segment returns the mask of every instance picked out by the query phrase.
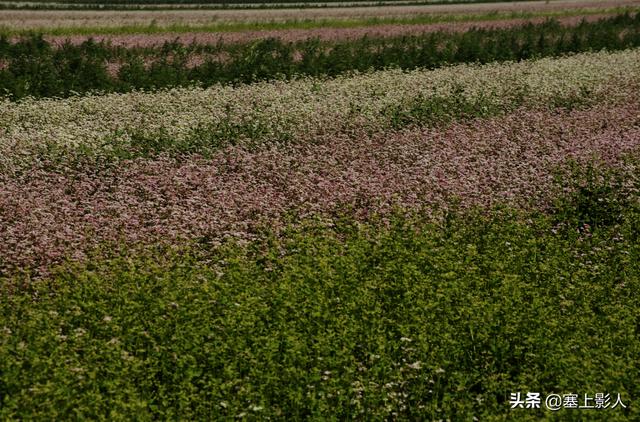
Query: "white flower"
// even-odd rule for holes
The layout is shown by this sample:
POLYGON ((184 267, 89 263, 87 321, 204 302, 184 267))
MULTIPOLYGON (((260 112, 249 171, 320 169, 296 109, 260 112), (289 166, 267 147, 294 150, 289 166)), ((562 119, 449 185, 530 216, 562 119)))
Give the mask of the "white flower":
POLYGON ((408 364, 407 366, 412 369, 418 370, 422 368, 420 360, 415 362, 411 364, 408 364))

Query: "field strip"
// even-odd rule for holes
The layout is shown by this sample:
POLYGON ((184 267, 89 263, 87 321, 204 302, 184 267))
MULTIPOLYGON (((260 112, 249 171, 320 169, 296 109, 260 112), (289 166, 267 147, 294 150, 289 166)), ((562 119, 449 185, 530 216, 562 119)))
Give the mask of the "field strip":
POLYGON ((2 33, 9 34, 22 31, 41 31, 61 35, 103 33, 110 31, 114 33, 118 29, 132 33, 143 31, 150 33, 163 31, 184 32, 189 28, 193 31, 225 31, 319 27, 348 27, 368 25, 379 23, 435 23, 453 21, 485 20, 495 18, 511 19, 527 17, 606 13, 625 7, 638 8, 640 0, 609 0, 605 1, 559 0, 548 3, 535 2, 459 5, 455 11, 447 11, 450 6, 408 6, 332 9, 306 9, 243 11, 126 11, 27 11, 7 10, 0 13, 0 26, 2 33))
POLYGON ((572 107, 602 101, 619 101, 635 94, 640 78, 640 49, 612 53, 600 52, 514 63, 497 63, 480 66, 462 65, 428 71, 420 70, 407 72, 391 70, 325 80, 311 78, 238 86, 216 86, 209 88, 174 89, 152 93, 135 93, 53 99, 0 102, 0 173, 9 175, 37 166, 65 168, 80 159, 90 166, 105 160, 147 156, 165 152, 179 154, 207 154, 232 143, 257 148, 300 142, 312 142, 319 137, 346 134, 370 133, 414 125, 431 126, 448 120, 502 114, 520 107, 572 107))
POLYGON ((253 151, 231 146, 206 159, 194 157, 186 161, 160 157, 122 162, 118 167, 101 172, 90 169, 66 172, 34 170, 17 179, 4 178, 0 184, 0 220, 5 228, 0 234, 0 261, 9 269, 38 266, 43 271, 64 257, 82 260, 86 253, 102 243, 149 244, 161 243, 176 244, 195 239, 221 240, 226 237, 250 239, 256 226, 265 223, 274 229, 286 223, 286 216, 293 212, 300 218, 328 215, 345 210, 359 218, 392 212, 396 207, 429 215, 433 210, 447 208, 455 197, 462 206, 505 204, 526 209, 544 209, 553 197, 553 174, 569 160, 583 162, 595 158, 613 166, 621 165, 621 156, 638 152, 640 147, 640 105, 637 96, 619 105, 598 105, 585 110, 565 111, 534 111, 522 109, 505 116, 458 123, 439 129, 414 129, 360 136, 357 140, 347 134, 326 137, 322 142, 253 151))
MULTIPOLYGON (((189 3, 166 2, 150 3, 138 3, 119 0, 99 3, 68 1, 14 1, 0 0, 0 7, 4 6, 8 9, 41 10, 151 10, 203 10, 212 9, 233 10, 256 9, 260 10, 269 9, 293 9, 365 7, 397 6, 436 5, 466 4, 479 3, 498 3, 502 1, 468 0, 390 0, 370 1, 366 0, 348 1, 309 2, 299 1, 259 3, 253 2, 237 2, 233 3, 217 2, 189 3)), ((539 0, 523 0, 522 2, 539 0)))
MULTIPOLYGON (((135 28, 131 28, 131 34, 120 34, 128 30, 120 29, 99 28, 89 35, 73 35, 74 30, 68 30, 69 35, 45 35, 44 39, 58 47, 69 43, 77 45, 91 39, 97 42, 107 42, 116 47, 158 47, 164 44, 177 41, 186 45, 193 44, 216 44, 221 42, 225 44, 244 43, 261 39, 276 38, 286 42, 295 42, 315 38, 325 41, 357 39, 364 37, 393 37, 407 35, 417 35, 436 31, 463 32, 473 29, 499 29, 510 28, 526 24, 541 24, 554 15, 542 17, 518 18, 510 19, 505 17, 495 16, 490 20, 477 20, 423 24, 413 23, 416 19, 403 22, 388 24, 381 21, 365 26, 346 27, 342 26, 333 28, 329 25, 309 28, 310 24, 304 23, 305 28, 248 30, 233 30, 233 27, 223 27, 221 32, 192 32, 198 29, 189 26, 173 28, 178 32, 147 32, 145 27, 139 29, 139 33, 135 34, 135 28)), ((553 18, 564 26, 574 26, 583 21, 592 22, 611 16, 623 9, 611 10, 609 14, 596 9, 589 11, 581 11, 572 16, 567 11, 553 18)), ((13 36, 14 41, 21 37, 13 36)))

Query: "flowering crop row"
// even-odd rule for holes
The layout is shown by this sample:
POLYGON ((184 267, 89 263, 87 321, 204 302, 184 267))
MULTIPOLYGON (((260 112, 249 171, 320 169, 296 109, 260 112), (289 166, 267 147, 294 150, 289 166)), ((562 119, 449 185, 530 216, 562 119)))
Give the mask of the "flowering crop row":
POLYGON ((364 219, 373 214, 387 214, 397 207, 429 214, 435 209, 448 208, 451 198, 458 198, 462 206, 506 204, 522 208, 543 208, 554 199, 553 172, 571 159, 581 163, 595 156, 609 165, 622 166, 621 158, 640 149, 640 103, 637 95, 622 106, 599 105, 584 111, 520 111, 501 117, 453 124, 447 128, 407 130, 353 138, 346 135, 334 135, 315 142, 251 152, 239 147, 231 147, 212 155, 209 159, 195 158, 185 161, 163 158, 126 161, 115 168, 98 172, 90 170, 61 174, 55 171, 35 170, 17 179, 2 179, 0 185, 0 262, 6 268, 40 267, 44 269, 66 257, 83 260, 86 253, 103 244, 179 244, 185 241, 203 239, 218 241, 226 237, 249 239, 260 224, 267 223, 272 229, 282 226, 292 214, 303 219, 314 216, 329 217, 344 211, 364 219))
POLYGON ((640 49, 613 53, 589 53, 555 59, 479 66, 463 65, 429 71, 419 70, 408 72, 391 70, 326 80, 307 78, 289 82, 282 81, 235 87, 217 86, 209 88, 177 89, 152 93, 141 92, 61 99, 27 100, 17 103, 0 101, 0 174, 11 176, 34 166, 61 169, 86 163, 92 168, 99 163, 116 159, 155 155, 159 153, 208 155, 228 145, 263 147, 300 142, 314 142, 323 137, 348 136, 416 125, 432 125, 443 120, 499 114, 521 107, 571 107, 604 101, 619 102, 636 93, 640 80, 640 49))
MULTIPOLYGON (((315 38, 325 41, 352 40, 364 37, 396 37, 404 35, 414 35, 437 31, 464 32, 474 28, 481 29, 512 28, 528 23, 541 24, 550 18, 540 16, 496 19, 487 16, 487 20, 479 20, 456 22, 424 23, 403 22, 349 27, 339 27, 323 26, 314 28, 268 29, 258 29, 222 32, 180 32, 117 34, 44 35, 46 40, 57 46, 62 46, 68 42, 78 45, 90 39, 99 42, 108 42, 111 46, 132 47, 159 47, 177 40, 187 48, 192 44, 207 45, 245 43, 262 39, 276 38, 285 42, 297 42, 315 38)), ((583 21, 592 22, 608 17, 614 13, 602 13, 594 14, 565 15, 553 17, 556 21, 565 26, 574 26, 583 21)))

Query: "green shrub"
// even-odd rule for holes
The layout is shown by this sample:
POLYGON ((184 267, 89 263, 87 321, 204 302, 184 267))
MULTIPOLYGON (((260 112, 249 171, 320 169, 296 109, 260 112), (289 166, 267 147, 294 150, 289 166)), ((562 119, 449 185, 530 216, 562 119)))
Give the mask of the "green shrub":
POLYGON ((393 67, 405 69, 432 68, 454 63, 476 62, 483 63, 499 60, 521 60, 544 56, 604 49, 615 50, 640 46, 640 28, 637 17, 627 13, 589 23, 585 21, 575 27, 564 27, 553 21, 504 29, 474 29, 461 33, 437 32, 411 36, 371 38, 325 42, 314 39, 295 42, 285 42, 278 39, 268 39, 242 44, 193 45, 185 46, 176 41, 157 48, 124 48, 88 41, 78 46, 67 45, 55 50, 38 34, 13 44, 0 38, 0 58, 7 62, 6 68, 0 71, 0 92, 6 92, 10 98, 64 96, 95 91, 124 91, 182 86, 200 83, 206 86, 218 83, 247 83, 299 75, 332 76, 354 71, 362 72, 393 67), (224 60, 207 59, 204 63, 193 68, 187 65, 192 54, 202 54, 206 57, 224 56, 224 60), (114 61, 122 64, 117 76, 111 78, 106 71, 106 61, 114 61))

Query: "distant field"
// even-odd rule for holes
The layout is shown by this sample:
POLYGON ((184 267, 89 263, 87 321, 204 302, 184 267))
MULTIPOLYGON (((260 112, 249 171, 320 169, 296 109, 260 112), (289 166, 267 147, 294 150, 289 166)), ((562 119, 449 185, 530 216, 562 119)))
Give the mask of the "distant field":
MULTIPOLYGON (((296 42, 312 39, 318 39, 324 41, 353 40, 364 37, 383 38, 417 35, 433 32, 464 32, 473 29, 491 29, 510 28, 530 24, 542 24, 552 15, 546 17, 516 18, 509 19, 505 16, 492 16, 490 20, 469 20, 424 24, 415 23, 418 19, 399 20, 395 24, 382 21, 360 26, 357 22, 353 22, 353 27, 337 25, 333 27, 329 21, 325 26, 320 21, 317 25, 291 22, 287 29, 266 29, 270 26, 265 24, 265 29, 254 30, 248 29, 241 30, 231 25, 225 26, 221 32, 194 32, 195 28, 188 26, 172 26, 161 32, 148 32, 143 28, 105 28, 97 29, 87 35, 79 34, 73 35, 75 31, 70 29, 66 31, 52 30, 44 39, 59 47, 67 43, 76 45, 91 39, 97 42, 109 42, 112 46, 125 47, 159 47, 166 43, 180 42, 185 45, 194 44, 206 45, 244 43, 272 38, 288 42, 296 42), (64 31, 69 35, 53 35, 64 31)), ((569 13, 553 18, 563 26, 574 26, 582 22, 593 22, 613 14, 588 14, 583 13, 573 16, 569 13)), ((13 36, 14 41, 20 36, 13 36)))
POLYGON ((16 40, 0 39, 0 90, 15 101, 28 96, 44 97, 71 96, 79 93, 102 92, 124 92, 141 89, 150 90, 180 86, 251 83, 265 80, 290 79, 306 76, 332 77, 355 72, 368 72, 391 68, 407 69, 434 68, 460 63, 518 60, 595 50, 619 50, 640 46, 640 14, 621 14, 588 22, 584 20, 569 22, 563 25, 556 21, 547 21, 537 24, 516 22, 496 28, 489 26, 458 31, 444 30, 417 33, 370 37, 365 33, 358 38, 338 37, 334 39, 302 38, 297 41, 287 37, 225 42, 211 38, 202 43, 187 44, 174 41, 159 45, 142 37, 125 38, 125 45, 112 45, 107 42, 77 39, 75 43, 58 38, 49 42, 41 36, 29 36, 16 40))
POLYGON ((338 6, 336 7, 355 5, 379 5, 386 4, 393 5, 414 4, 418 3, 429 4, 446 4, 479 3, 517 2, 536 1, 534 0, 495 0, 491 1, 485 0, 307 0, 279 0, 273 1, 267 0, 263 1, 247 0, 230 1, 220 0, 203 0, 199 1, 177 0, 161 0, 149 1, 145 0, 139 1, 113 0, 101 2, 96 0, 28 0, 24 1, 16 0, 2 0, 0 3, 22 5, 33 5, 37 4, 50 5, 87 5, 94 4, 99 5, 120 4, 134 6, 173 4, 188 7, 196 7, 202 5, 218 5, 230 7, 237 5, 256 6, 274 6, 285 5, 289 6, 293 4, 325 6, 338 6))
MULTIPOLYGON (((65 0, 38 0, 30 1, 0 0, 0 9, 22 9, 29 10, 48 9, 77 10, 89 9, 112 10, 144 10, 199 9, 270 9, 293 8, 340 8, 372 6, 429 5, 449 5, 458 4, 514 2, 510 0, 381 0, 354 0, 350 1, 336 0, 319 1, 313 0, 309 1, 301 0, 266 1, 262 2, 253 0, 242 0, 231 2, 216 0, 205 0, 198 2, 184 0, 134 1, 116 0, 105 2, 101 2, 94 0, 83 1, 65 0)), ((540 0, 519 0, 519 2, 538 1, 540 0)))
POLYGON ((623 8, 638 8, 640 0, 606 0, 602 1, 570 0, 559 0, 551 2, 526 2, 438 5, 361 7, 318 9, 236 10, 208 10, 190 11, 186 10, 156 11, 43 11, 13 10, 3 11, 0 15, 0 30, 6 33, 22 31, 54 31, 59 34, 142 33, 202 31, 210 32, 248 30, 330 27, 350 27, 380 24, 424 24, 441 22, 523 18, 553 16, 582 15, 618 12, 623 8))

